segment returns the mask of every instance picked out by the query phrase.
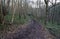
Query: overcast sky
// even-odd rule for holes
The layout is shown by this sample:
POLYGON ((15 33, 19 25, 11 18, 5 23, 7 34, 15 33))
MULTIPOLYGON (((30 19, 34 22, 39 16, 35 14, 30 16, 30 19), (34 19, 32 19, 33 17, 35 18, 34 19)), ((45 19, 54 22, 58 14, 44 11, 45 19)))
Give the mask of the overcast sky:
MULTIPOLYGON (((37 7, 37 5, 36 4, 32 4, 32 3, 30 4, 34 6, 32 7, 37 7)), ((38 0, 29 0, 34 2, 34 3, 38 0)), ((50 0, 50 1, 49 4, 50 7, 51 3, 50 2, 52 2, 52 0, 50 0)), ((60 2, 60 0, 57 0, 57 3, 60 2)), ((43 2, 44 5, 44 0, 42 0, 40 1, 43 2)), ((55 2, 55 0, 54 0, 53 1, 54 4, 55 2)))
MULTIPOLYGON (((36 2, 38 0, 29 0, 32 1, 36 2)), ((45 0, 40 0, 43 2, 45 0)), ((60 0, 57 0, 58 3, 60 0)), ((55 1, 55 0, 52 1, 56 2, 55 1)), ((51 0, 49 0, 51 1, 53 0, 51 0)))
MULTIPOLYGON (((38 0, 27 0, 29 1, 33 1, 35 3, 30 3, 31 6, 36 8, 37 6, 36 1, 38 0)), ((41 0, 41 1, 43 4, 44 6, 44 0, 41 0)), ((60 0, 57 0, 57 3, 60 2, 60 0)), ((49 3, 49 7, 51 4, 51 3, 49 3)), ((54 3, 56 1, 54 0, 53 0, 54 3)), ((52 2, 52 0, 50 0, 51 2, 52 2)))

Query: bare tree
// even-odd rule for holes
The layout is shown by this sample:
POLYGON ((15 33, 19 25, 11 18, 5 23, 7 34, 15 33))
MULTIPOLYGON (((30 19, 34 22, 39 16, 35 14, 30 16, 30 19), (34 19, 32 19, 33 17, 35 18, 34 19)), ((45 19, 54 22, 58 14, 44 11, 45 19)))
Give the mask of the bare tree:
POLYGON ((47 17, 48 19, 48 4, 49 0, 44 0, 44 1, 46 5, 46 11, 45 22, 44 24, 47 24, 48 20, 47 17))
POLYGON ((56 7, 56 4, 57 0, 54 1, 56 2, 53 2, 54 0, 50 1, 49 1, 52 5, 51 9, 53 7, 54 7, 53 11, 54 9, 55 13, 51 13, 51 18, 52 16, 51 21, 52 19, 52 23, 53 25, 55 18, 54 20, 55 16, 54 14, 57 13, 56 10, 55 5, 56 7))
POLYGON ((26 17, 26 15, 28 11, 27 11, 28 9, 28 5, 27 0, 22 1, 25 2, 23 4, 23 8, 24 12, 23 13, 25 19, 26 17))
POLYGON ((17 2, 16 4, 17 0, 15 1, 16 0, 12 0, 12 4, 13 10, 12 14, 13 12, 11 23, 13 23, 15 17, 15 13, 17 5, 17 2))
POLYGON ((9 8, 9 4, 10 0, 9 3, 7 0, 8 3, 8 5, 6 6, 5 3, 6 0, 1 0, 1 11, 0 15, 1 17, 0 18, 1 24, 4 24, 5 19, 5 15, 6 15, 8 11, 7 10, 8 8, 6 7, 8 6, 9 8))
POLYGON ((24 0, 19 0, 20 4, 19 2, 19 17, 20 19, 23 13, 21 12, 23 12, 22 9, 22 1, 24 0))

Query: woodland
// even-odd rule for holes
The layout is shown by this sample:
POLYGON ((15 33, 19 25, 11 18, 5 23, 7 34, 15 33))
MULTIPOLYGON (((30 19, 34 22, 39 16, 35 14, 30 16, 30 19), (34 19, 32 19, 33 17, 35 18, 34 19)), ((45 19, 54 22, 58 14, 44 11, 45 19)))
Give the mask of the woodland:
POLYGON ((0 39, 60 39, 60 9, 59 11, 60 7, 60 0, 0 0, 0 39))

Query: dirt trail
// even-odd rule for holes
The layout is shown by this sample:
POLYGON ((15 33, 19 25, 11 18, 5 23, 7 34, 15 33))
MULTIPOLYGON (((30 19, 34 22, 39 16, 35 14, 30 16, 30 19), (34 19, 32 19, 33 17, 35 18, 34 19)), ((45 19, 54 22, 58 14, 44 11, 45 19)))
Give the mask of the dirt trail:
POLYGON ((41 25, 39 24, 41 23, 36 22, 38 21, 33 20, 27 23, 28 24, 22 25, 22 26, 18 28, 14 31, 10 33, 7 33, 3 39, 54 39, 54 36, 53 36, 48 32, 46 28, 45 28, 41 25))

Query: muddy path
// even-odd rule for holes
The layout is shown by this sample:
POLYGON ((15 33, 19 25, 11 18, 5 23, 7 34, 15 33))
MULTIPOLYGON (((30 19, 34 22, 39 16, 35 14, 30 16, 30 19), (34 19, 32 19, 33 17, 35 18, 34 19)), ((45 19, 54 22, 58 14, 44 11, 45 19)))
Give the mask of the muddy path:
POLYGON ((14 32, 9 32, 5 34, 4 38, 0 38, 3 39, 55 39, 55 37, 50 34, 46 28, 41 25, 41 24, 34 20, 27 22, 27 24, 22 25, 18 25, 20 26, 13 31, 14 32))

